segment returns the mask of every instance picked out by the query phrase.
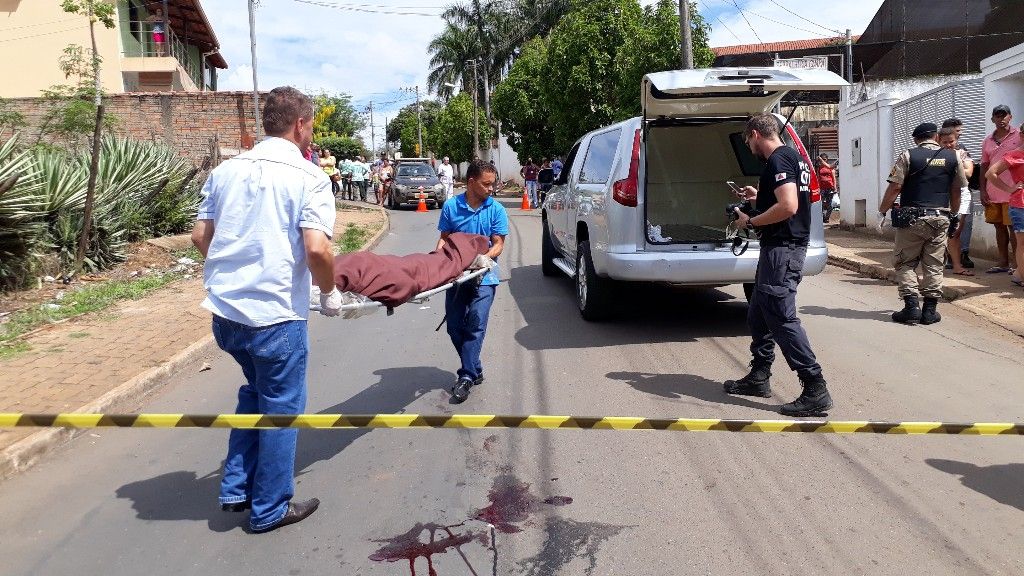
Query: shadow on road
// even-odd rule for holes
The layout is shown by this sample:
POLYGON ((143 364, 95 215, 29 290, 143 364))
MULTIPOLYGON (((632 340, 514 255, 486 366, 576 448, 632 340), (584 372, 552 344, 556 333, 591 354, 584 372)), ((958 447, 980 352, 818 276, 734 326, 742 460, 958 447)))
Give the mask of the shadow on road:
POLYGON ((819 306, 807 305, 800 308, 800 314, 829 317, 838 319, 871 320, 880 321, 888 323, 892 323, 891 315, 893 311, 858 310, 843 308, 828 308, 819 306))
POLYGON ((590 348, 636 344, 692 341, 699 338, 741 336, 749 333, 746 324, 747 305, 744 299, 713 288, 675 287, 642 283, 628 283, 621 287, 613 316, 604 322, 588 322, 582 319, 576 305, 573 281, 567 277, 543 277, 539 265, 514 268, 508 283, 511 294, 527 324, 516 333, 516 341, 529 350, 590 348))
POLYGON ((777 406, 769 403, 755 401, 746 397, 728 395, 723 390, 723 383, 710 380, 700 376, 688 374, 658 374, 634 372, 610 372, 605 376, 610 379, 623 381, 638 391, 670 399, 691 398, 711 403, 735 405, 777 413, 777 406))
POLYGON ((936 469, 960 477, 961 484, 998 502, 1024 511, 1024 492, 1020 488, 1021 479, 1024 475, 1024 464, 1004 464, 985 466, 979 466, 971 463, 941 459, 925 459, 926 463, 936 469))
MULTIPOLYGON (((374 414, 381 413, 392 414, 403 413, 408 406, 424 395, 435 390, 448 389, 455 380, 455 374, 435 367, 402 367, 376 370, 373 374, 380 377, 379 381, 342 402, 318 412, 320 414, 374 414)), ((328 460, 339 454, 358 438, 370 433, 372 429, 363 428, 348 430, 304 430, 299 436, 296 457, 296 475, 302 475, 317 462, 328 460)))
MULTIPOLYGON (((210 529, 216 532, 225 532, 248 525, 248 514, 229 514, 221 511, 216 500, 220 484, 220 466, 217 471, 198 477, 195 471, 177 471, 124 485, 116 490, 116 497, 130 499, 137 518, 144 520, 177 521, 207 521, 210 529)), ((454 374, 434 367, 384 368, 373 373, 380 377, 379 381, 345 401, 318 412, 322 414, 344 413, 350 414, 399 413, 423 395, 437 389, 444 389, 455 379, 454 374)), ((296 475, 301 475, 317 462, 327 460, 339 454, 358 438, 371 432, 371 428, 348 430, 303 430, 299 435, 296 457, 296 475)))

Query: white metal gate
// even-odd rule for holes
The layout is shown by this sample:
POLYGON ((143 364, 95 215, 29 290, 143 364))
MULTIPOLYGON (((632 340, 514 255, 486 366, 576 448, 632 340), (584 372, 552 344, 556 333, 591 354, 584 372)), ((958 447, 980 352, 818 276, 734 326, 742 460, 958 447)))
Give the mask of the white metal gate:
POLYGON ((933 122, 940 126, 945 119, 959 118, 964 124, 960 142, 970 153, 976 162, 980 162, 982 142, 989 128, 989 119, 985 106, 984 83, 980 78, 949 83, 916 96, 904 100, 893 106, 893 160, 903 151, 914 145, 912 131, 919 124, 925 122, 933 122))

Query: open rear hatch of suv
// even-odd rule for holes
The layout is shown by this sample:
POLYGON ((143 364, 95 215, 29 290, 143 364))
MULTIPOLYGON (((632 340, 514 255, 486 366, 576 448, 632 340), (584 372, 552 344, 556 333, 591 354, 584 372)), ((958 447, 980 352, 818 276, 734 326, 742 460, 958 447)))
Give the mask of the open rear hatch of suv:
MULTIPOLYGON (((725 183, 732 180, 739 185, 755 185, 764 163, 751 153, 743 141, 742 134, 748 117, 769 111, 791 90, 837 90, 848 84, 842 78, 826 70, 751 68, 720 68, 714 69, 669 71, 645 75, 642 85, 642 102, 644 110, 644 136, 646 145, 645 214, 648 246, 690 244, 692 249, 714 249, 732 244, 725 233, 728 222, 726 207, 737 200, 725 183)), ((789 126, 782 134, 786 144, 796 145, 796 133, 789 126)))

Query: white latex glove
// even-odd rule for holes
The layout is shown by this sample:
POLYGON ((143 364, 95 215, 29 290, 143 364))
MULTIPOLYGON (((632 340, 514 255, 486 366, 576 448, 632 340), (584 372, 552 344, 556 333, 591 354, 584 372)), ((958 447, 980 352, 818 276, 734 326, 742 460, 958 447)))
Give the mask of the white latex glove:
POLYGON ((325 316, 334 317, 338 316, 341 312, 341 307, 344 303, 342 297, 342 293, 335 286, 330 293, 325 294, 321 292, 320 297, 320 313, 325 316))
POLYGON ((877 215, 877 223, 875 227, 876 232, 881 235, 883 232, 883 228, 887 219, 886 213, 879 212, 877 215))
POLYGON ((339 295, 341 305, 347 306, 358 305, 352 309, 342 311, 341 315, 343 319, 349 320, 372 314, 381 309, 381 306, 367 306, 374 302, 363 295, 353 292, 347 291, 339 295))
POLYGON ((469 266, 469 270, 477 270, 483 268, 492 268, 497 265, 491 258, 484 254, 479 254, 469 266))

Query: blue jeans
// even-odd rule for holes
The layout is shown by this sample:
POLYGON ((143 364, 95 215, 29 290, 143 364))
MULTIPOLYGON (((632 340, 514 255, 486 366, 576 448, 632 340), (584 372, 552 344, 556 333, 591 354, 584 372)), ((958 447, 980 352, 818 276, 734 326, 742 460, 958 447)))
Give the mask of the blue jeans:
POLYGON ((538 181, 534 180, 526 180, 525 183, 528 196, 531 206, 537 205, 537 195, 538 181))
POLYGON ((480 286, 464 284, 455 289, 449 290, 446 294, 446 315, 447 331, 456 350, 460 357, 461 365, 457 372, 458 376, 475 379, 483 375, 483 369, 480 358, 489 315, 489 311, 495 297, 496 285, 480 286))
MULTIPOLYGON (((239 388, 236 414, 302 414, 306 403, 306 387, 305 382, 308 348, 307 325, 306 321, 288 321, 264 327, 251 327, 213 315, 212 329, 218 346, 233 357, 240 366, 247 383, 239 388)), ((251 500, 250 526, 256 531, 275 525, 283 517, 294 494, 293 476, 298 429, 256 430, 231 429, 219 498, 220 504, 237 503, 251 500)))

